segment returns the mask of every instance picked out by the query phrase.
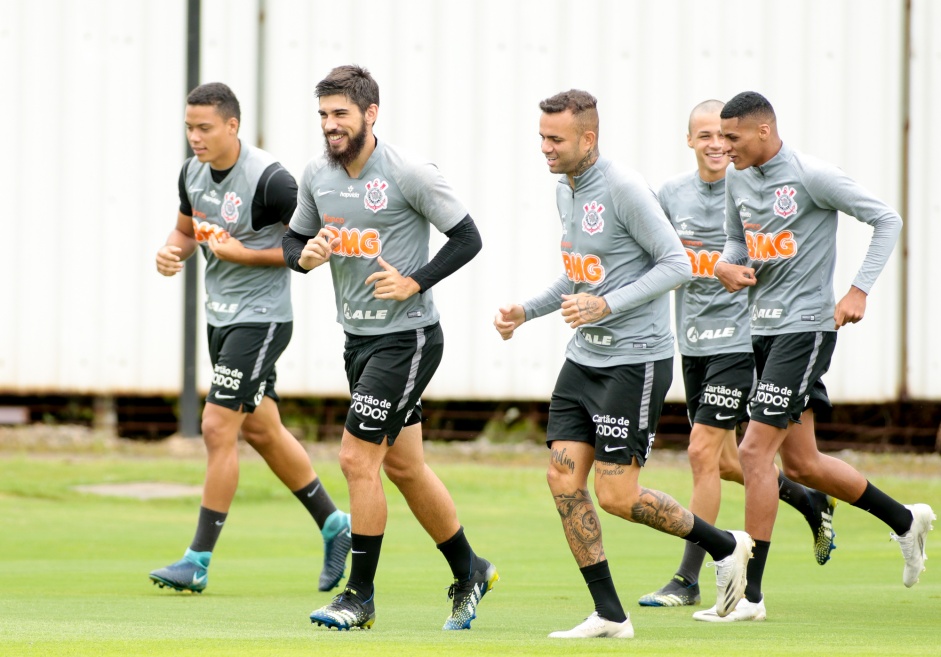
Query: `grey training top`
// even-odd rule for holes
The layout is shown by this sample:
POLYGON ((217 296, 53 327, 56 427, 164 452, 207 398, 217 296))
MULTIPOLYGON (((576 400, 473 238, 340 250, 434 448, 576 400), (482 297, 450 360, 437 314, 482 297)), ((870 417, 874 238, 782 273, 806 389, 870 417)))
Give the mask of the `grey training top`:
POLYGON ((576 177, 574 191, 564 175, 559 179, 556 196, 562 227, 561 251, 565 273, 544 292, 523 304, 527 320, 559 310, 562 302, 561 294, 585 293, 604 297, 613 313, 596 323, 580 327, 567 346, 566 358, 585 366, 604 367, 653 361, 671 357, 674 351, 667 291, 689 280, 691 269, 681 244, 645 180, 636 172, 619 169, 606 158, 600 158, 585 173, 576 177))
POLYGON ((725 179, 710 183, 703 181, 697 170, 679 175, 664 183, 658 195, 661 206, 677 232, 692 266, 693 278, 675 291, 675 318, 679 352, 685 356, 704 356, 726 353, 751 353, 752 347, 749 326, 747 294, 743 292, 729 294, 714 275, 714 268, 725 244, 725 179))
POLYGON ((457 225, 468 213, 434 164, 410 158, 388 143, 379 141, 358 178, 351 178, 342 167, 330 166, 324 157, 314 159, 306 166, 299 188, 297 208, 289 227, 301 235, 314 237, 323 226, 342 239, 329 261, 336 296, 337 320, 346 332, 356 335, 376 335, 433 325, 439 318, 430 289, 404 301, 382 300, 373 298, 374 286, 364 284, 369 275, 382 270, 376 259, 380 257, 406 277, 428 263, 430 226, 444 233, 457 225))
POLYGON ((873 226, 874 230, 866 256, 852 284, 867 294, 884 267, 896 242, 902 223, 898 214, 835 166, 802 154, 783 145, 781 149, 767 164, 739 171, 730 168, 727 174, 727 206, 726 229, 728 239, 721 259, 732 264, 749 264, 756 270, 757 284, 748 288, 752 335, 762 335, 835 330, 833 278, 836 256, 837 210, 873 226))
MULTIPOLYGON (((242 141, 238 161, 221 182, 214 183, 209 163, 201 163, 194 157, 185 166, 185 189, 193 214, 193 222, 219 226, 249 249, 258 250, 280 247, 285 228, 279 222, 256 230, 252 227, 252 205, 259 179, 267 167, 277 161, 269 154, 242 141)), ((206 315, 208 325, 219 327, 242 323, 289 322, 293 319, 290 292, 290 271, 285 267, 247 266, 218 259, 205 242, 200 244, 206 260, 205 285, 207 294, 206 315)))

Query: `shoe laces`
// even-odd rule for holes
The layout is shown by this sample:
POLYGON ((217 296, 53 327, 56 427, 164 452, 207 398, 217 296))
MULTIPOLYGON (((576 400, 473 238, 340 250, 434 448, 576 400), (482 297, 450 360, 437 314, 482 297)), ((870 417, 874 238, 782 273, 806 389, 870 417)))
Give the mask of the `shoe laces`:
POLYGON ((898 535, 893 533, 890 534, 890 538, 898 542, 901 548, 904 559, 910 559, 914 556, 915 544, 914 532, 910 531, 902 535, 898 535))
POLYGON ((727 557, 719 561, 713 561, 705 563, 707 567, 715 567, 716 573, 717 586, 723 589, 727 587, 731 573, 731 568, 726 567, 726 563, 730 557, 727 557))

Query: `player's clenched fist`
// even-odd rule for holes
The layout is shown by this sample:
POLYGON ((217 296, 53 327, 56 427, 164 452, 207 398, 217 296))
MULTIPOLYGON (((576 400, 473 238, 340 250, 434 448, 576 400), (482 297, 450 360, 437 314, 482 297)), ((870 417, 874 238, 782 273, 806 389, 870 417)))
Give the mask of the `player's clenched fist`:
POLYGON ((513 305, 505 306, 499 308, 494 320, 494 325, 497 331, 501 336, 503 340, 508 340, 513 337, 515 329, 525 322, 525 311, 521 305, 517 304, 513 305))
POLYGON ((182 249, 178 246, 168 245, 159 248, 156 258, 156 264, 158 272, 165 276, 172 276, 182 271, 184 265, 181 257, 182 249))
POLYGON ((298 261, 299 266, 305 269, 310 270, 323 264, 328 261, 332 252, 340 243, 340 237, 335 235, 326 229, 321 229, 318 234, 307 242, 298 261))

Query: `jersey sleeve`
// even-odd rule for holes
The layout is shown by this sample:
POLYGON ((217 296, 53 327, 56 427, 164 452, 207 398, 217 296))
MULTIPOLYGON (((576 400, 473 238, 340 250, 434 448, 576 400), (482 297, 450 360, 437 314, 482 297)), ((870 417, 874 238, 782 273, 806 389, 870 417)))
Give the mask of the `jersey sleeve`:
POLYGON ((179 212, 185 216, 192 217, 193 213, 192 207, 186 189, 186 171, 191 158, 185 161, 181 169, 178 183, 179 197, 180 199, 179 212))
POLYGON ((734 200, 729 179, 733 173, 728 172, 725 191, 726 214, 725 225, 726 243, 719 261, 737 265, 746 265, 748 261, 748 252, 743 225, 739 212, 734 200))
POLYGON ((637 244, 650 256, 653 266, 636 281, 605 295, 605 299, 613 313, 623 312, 648 302, 687 282, 692 276, 691 264, 673 227, 667 219, 654 193, 648 186, 629 181, 616 181, 611 188, 617 217, 637 244))
POLYGON ((270 164, 261 175, 253 198, 252 213, 252 223, 255 230, 279 223, 287 225, 290 221, 295 211, 297 202, 298 187, 294 177, 278 162, 270 164))
POLYGON ((561 296, 564 294, 571 294, 573 291, 573 283, 563 274, 552 283, 542 292, 522 303, 526 321, 560 310, 562 302, 561 296))
POLYGON ((457 198, 449 184, 436 166, 430 163, 401 166, 397 182, 404 197, 415 210, 429 221, 438 231, 445 233, 455 226, 469 213, 464 206, 457 198))
POLYGON ((309 237, 315 236, 322 226, 321 219, 312 193, 313 177, 317 170, 314 160, 305 167, 298 190, 296 207, 289 224, 290 228, 298 234, 309 237))
POLYGON ((892 253, 902 227, 901 216, 837 167, 821 163, 814 163, 811 167, 802 162, 802 183, 816 205, 826 209, 837 210, 873 227, 873 232, 865 258, 852 284, 868 294, 892 253))

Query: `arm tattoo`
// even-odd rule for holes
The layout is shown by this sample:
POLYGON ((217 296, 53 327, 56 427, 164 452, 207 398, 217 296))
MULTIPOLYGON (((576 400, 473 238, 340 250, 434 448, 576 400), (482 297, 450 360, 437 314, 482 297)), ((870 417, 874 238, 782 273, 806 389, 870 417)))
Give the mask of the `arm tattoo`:
POLYGON ((632 520, 658 530, 681 538, 687 536, 692 529, 693 523, 693 515, 668 495, 659 491, 641 488, 641 492, 631 511, 632 520))
POLYGON ((605 559, 599 520, 592 501, 587 490, 581 489, 572 494, 563 494, 555 495, 554 499, 561 518, 565 535, 579 568, 598 563, 605 559))
POLYGON ((588 322, 593 322, 603 318, 605 316, 604 311, 607 308, 606 303, 601 297, 589 296, 579 297, 577 303, 577 307, 579 311, 579 315, 582 320, 588 322))

